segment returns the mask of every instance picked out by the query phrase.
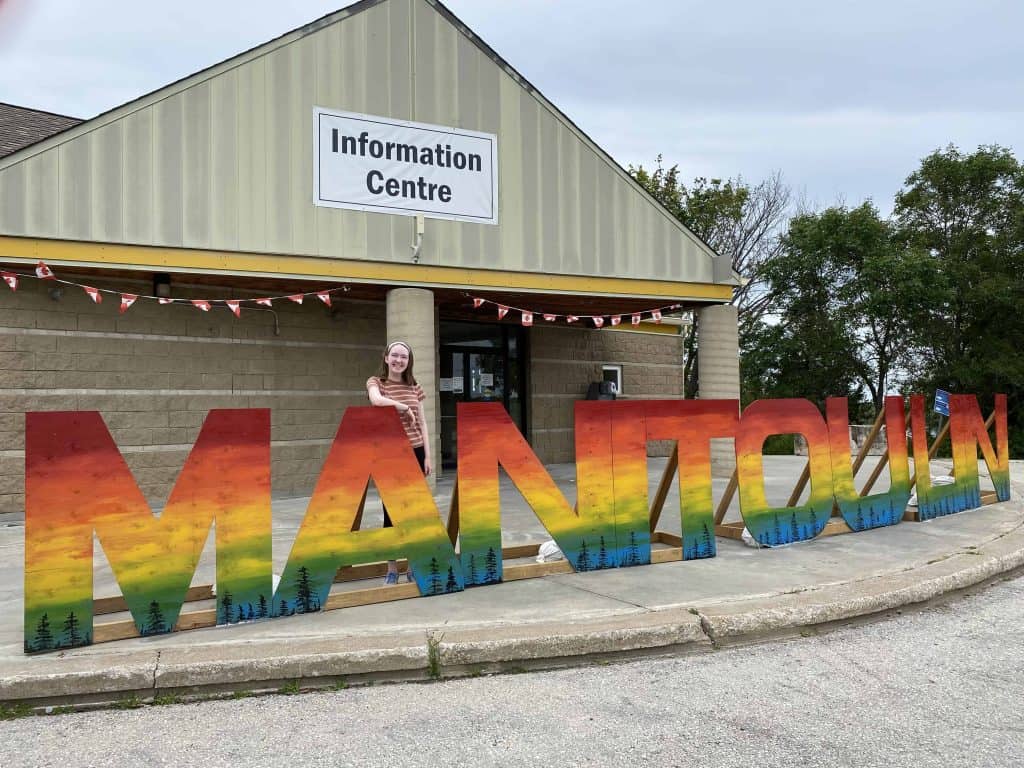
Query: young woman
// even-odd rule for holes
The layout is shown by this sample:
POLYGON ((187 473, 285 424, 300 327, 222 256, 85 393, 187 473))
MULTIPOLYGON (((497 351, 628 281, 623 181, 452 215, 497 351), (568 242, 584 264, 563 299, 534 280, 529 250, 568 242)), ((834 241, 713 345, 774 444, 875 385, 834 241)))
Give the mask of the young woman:
MULTIPOLYGON (((413 354, 410 346, 401 340, 389 344, 384 352, 382 370, 377 376, 370 377, 366 383, 369 399, 373 406, 395 408, 400 415, 404 429, 425 476, 429 475, 432 469, 431 463, 428 432, 422 404, 426 396, 413 375, 413 354)), ((388 568, 384 584, 396 584, 398 580, 397 561, 388 561, 388 568)), ((392 527, 392 522, 385 506, 384 511, 384 527, 392 527)), ((406 572, 407 581, 414 580, 411 571, 406 572)))

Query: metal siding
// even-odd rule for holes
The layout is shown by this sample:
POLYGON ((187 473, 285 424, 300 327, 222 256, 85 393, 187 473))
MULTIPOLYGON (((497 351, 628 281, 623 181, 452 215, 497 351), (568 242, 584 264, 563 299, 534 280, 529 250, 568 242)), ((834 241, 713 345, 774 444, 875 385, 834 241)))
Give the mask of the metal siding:
POLYGON ((211 200, 210 241, 212 247, 221 250, 237 249, 239 245, 238 220, 239 168, 238 154, 239 118, 238 71, 234 70, 212 81, 211 99, 216 108, 211 111, 211 168, 210 196, 211 200))
POLYGON ((156 245, 179 246, 183 245, 183 139, 182 132, 183 110, 183 96, 179 94, 157 103, 154 108, 154 177, 153 181, 155 222, 153 240, 156 245))
POLYGON ((123 170, 124 166, 123 149, 123 124, 113 123, 102 127, 91 134, 93 141, 91 198, 94 202, 92 212, 91 230, 93 238, 107 242, 119 242, 123 240, 123 170))
POLYGON ((189 89, 183 93, 183 145, 182 162, 184 196, 182 201, 183 215, 182 223, 183 241, 186 247, 208 247, 211 242, 211 171, 212 149, 211 114, 211 85, 207 82, 189 89))
POLYGON ((124 238, 126 242, 148 243, 153 241, 154 195, 153 110, 142 110, 128 116, 120 122, 124 127, 122 206, 124 218, 124 238))
POLYGON ((26 178, 26 231, 42 237, 57 237, 59 233, 59 211, 53 196, 53 190, 57 190, 59 177, 58 168, 58 154, 54 149, 28 159, 24 163, 26 178))
POLYGON ((266 95, 266 58, 260 58, 238 68, 238 122, 237 145, 238 170, 237 210, 239 235, 238 240, 239 248, 245 251, 262 251, 266 249, 267 215, 267 196, 266 95))
POLYGON ((312 110, 315 105, 497 133, 499 144, 499 227, 428 219, 421 263, 570 274, 712 282, 712 261, 705 247, 683 231, 575 129, 423 0, 391 0, 258 51, 114 112, 109 125, 88 123, 58 143, 0 171, 0 234, 5 234, 405 262, 413 234, 412 218, 312 206, 312 110))

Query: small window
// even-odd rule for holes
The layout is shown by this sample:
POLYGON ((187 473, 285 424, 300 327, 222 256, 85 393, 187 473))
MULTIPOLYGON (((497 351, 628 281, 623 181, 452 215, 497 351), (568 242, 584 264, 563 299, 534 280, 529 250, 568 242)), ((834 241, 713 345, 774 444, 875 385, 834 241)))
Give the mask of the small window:
POLYGON ((622 380, 622 366, 617 364, 606 364, 602 366, 603 381, 612 383, 616 395, 620 395, 623 393, 622 380))

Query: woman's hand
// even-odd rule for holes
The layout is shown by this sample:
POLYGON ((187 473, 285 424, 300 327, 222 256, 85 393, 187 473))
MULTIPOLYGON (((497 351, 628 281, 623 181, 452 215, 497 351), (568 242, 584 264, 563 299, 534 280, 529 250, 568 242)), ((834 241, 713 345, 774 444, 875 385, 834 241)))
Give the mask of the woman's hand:
POLYGON ((432 470, 431 458, 425 456, 424 463, 424 476, 426 477, 430 475, 432 470))
POLYGON ((395 405, 398 412, 403 421, 407 421, 411 423, 415 423, 416 415, 411 406, 399 402, 395 405))

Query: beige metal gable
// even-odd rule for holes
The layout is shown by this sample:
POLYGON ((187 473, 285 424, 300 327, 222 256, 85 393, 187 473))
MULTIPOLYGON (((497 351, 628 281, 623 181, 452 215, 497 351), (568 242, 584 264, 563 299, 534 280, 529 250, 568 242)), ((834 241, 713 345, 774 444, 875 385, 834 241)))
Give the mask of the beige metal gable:
POLYGON ((312 203, 312 111, 315 106, 497 133, 499 146, 499 224, 495 226, 428 219, 419 263, 429 265, 701 283, 730 282, 731 269, 715 273, 713 253, 659 206, 581 132, 432 0, 368 0, 126 105, 0 161, 0 235, 403 263, 411 261, 412 218, 317 207, 312 203))

